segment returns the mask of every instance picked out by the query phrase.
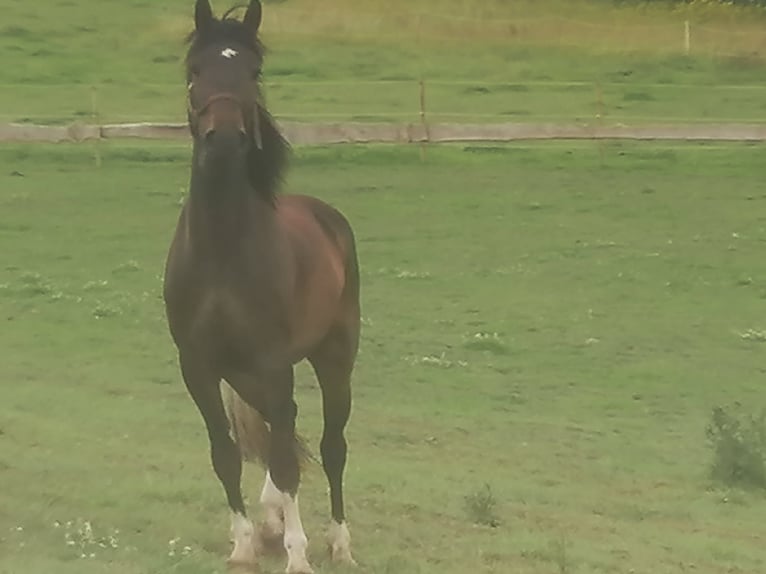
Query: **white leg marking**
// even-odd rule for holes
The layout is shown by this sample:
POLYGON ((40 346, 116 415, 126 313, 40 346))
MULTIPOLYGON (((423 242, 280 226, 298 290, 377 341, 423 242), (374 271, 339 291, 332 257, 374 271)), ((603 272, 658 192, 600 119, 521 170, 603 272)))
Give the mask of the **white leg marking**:
POLYGON ((253 538, 254 534, 254 528, 252 522, 240 513, 232 513, 231 518, 231 530, 234 543, 234 548, 229 559, 230 564, 255 564, 256 560, 256 551, 253 538))
POLYGON ((294 498, 287 493, 281 493, 283 504, 285 526, 284 545, 288 555, 288 562, 286 570, 287 574, 311 574, 313 571, 306 558, 306 552, 308 541, 303 528, 300 517, 297 496, 294 498))
POLYGON ((339 523, 332 520, 330 526, 327 539, 333 561, 344 563, 351 565, 357 565, 351 554, 350 545, 351 538, 349 530, 345 521, 339 523))
POLYGON ((277 489, 272 480, 270 473, 267 471, 260 499, 265 512, 264 529, 263 536, 268 539, 281 538, 284 533, 284 524, 282 502, 282 493, 277 489))

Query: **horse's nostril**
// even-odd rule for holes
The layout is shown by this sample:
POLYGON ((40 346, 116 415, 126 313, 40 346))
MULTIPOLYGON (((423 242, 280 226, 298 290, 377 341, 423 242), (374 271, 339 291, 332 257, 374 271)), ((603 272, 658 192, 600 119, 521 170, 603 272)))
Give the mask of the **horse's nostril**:
POLYGON ((240 130, 239 131, 239 139, 240 145, 244 146, 246 145, 248 140, 248 136, 246 130, 242 129, 240 130))
POLYGON ((211 128, 206 131, 204 135, 204 139, 206 144, 211 145, 214 141, 216 132, 215 130, 211 128))

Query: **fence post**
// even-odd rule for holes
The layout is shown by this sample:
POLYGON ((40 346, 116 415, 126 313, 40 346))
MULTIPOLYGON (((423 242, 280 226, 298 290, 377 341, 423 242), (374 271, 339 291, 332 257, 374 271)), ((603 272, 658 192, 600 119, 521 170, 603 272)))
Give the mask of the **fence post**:
POLYGON ((419 84, 419 92, 420 112, 419 112, 421 124, 423 126, 425 135, 425 142, 421 142, 421 160, 425 160, 426 150, 426 145, 430 140, 430 136, 426 113, 426 102, 425 83, 423 78, 421 77, 419 84))
POLYGON ((420 145, 420 154, 421 162, 425 161, 426 157, 426 146, 428 141, 430 141, 430 137, 426 115, 426 103, 425 84, 423 72, 422 56, 423 52, 423 33, 422 29, 423 23, 423 11, 419 11, 417 15, 416 37, 418 52, 418 67, 420 71, 419 90, 419 112, 420 122, 425 134, 425 142, 421 140, 420 145))
POLYGON ((96 167, 100 168, 102 163, 101 152, 100 148, 101 144, 101 124, 98 106, 98 95, 97 86, 93 85, 91 88, 91 108, 92 118, 94 123, 98 129, 97 137, 94 146, 94 156, 96 167))
POLYGON ((690 23, 688 19, 684 23, 684 47, 685 55, 690 55, 690 23))
POLYGON ((594 131, 596 135, 596 142, 599 152, 600 162, 603 168, 604 162, 604 141, 600 136, 604 123, 604 118, 606 114, 606 110, 604 101, 602 85, 599 81, 595 86, 596 92, 596 104, 597 108, 596 119, 596 127, 594 131))

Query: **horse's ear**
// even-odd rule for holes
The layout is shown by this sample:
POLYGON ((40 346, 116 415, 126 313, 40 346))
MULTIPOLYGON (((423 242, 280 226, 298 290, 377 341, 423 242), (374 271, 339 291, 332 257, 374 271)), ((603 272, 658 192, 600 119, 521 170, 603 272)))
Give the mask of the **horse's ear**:
POLYGON ((209 26, 213 22, 214 18, 211 6, 210 5, 209 0, 197 0, 195 7, 195 27, 197 32, 200 32, 209 26))
POLYGON ((251 30, 254 35, 258 30, 261 23, 262 15, 262 8, 260 0, 251 0, 242 22, 251 30))

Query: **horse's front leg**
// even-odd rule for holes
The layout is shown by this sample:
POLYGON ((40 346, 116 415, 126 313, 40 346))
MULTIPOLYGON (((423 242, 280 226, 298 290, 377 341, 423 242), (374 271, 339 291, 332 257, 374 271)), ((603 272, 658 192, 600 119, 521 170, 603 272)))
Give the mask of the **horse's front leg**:
POLYGON ((189 356, 182 354, 180 360, 183 377, 188 390, 204 420, 209 437, 212 463, 215 472, 225 491, 231 514, 231 526, 234 548, 227 562, 233 566, 254 566, 256 562, 256 548, 254 542, 254 526, 247 516, 241 490, 241 480, 242 464, 240 453, 229 432, 229 424, 226 416, 220 391, 220 378, 206 363, 195 356, 189 356))
POLYGON ((308 541, 301 522, 298 504, 298 491, 300 479, 300 469, 298 455, 296 451, 295 426, 297 407, 293 397, 293 369, 292 366, 269 376, 270 393, 269 406, 269 415, 271 426, 271 440, 268 465, 271 478, 282 499, 282 509, 284 517, 284 544, 288 557, 286 572, 290 574, 311 574, 313 571, 306 557, 308 541))

